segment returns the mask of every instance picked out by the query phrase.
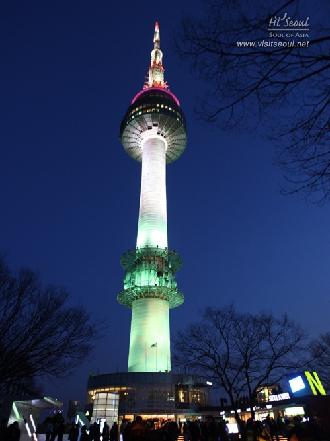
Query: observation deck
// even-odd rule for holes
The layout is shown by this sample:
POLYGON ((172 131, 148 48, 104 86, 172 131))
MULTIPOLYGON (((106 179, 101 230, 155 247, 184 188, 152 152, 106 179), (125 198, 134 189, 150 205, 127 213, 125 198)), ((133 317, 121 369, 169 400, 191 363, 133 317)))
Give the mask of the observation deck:
POLYGON ((141 162, 142 158, 142 149, 143 141, 153 133, 166 141, 166 163, 171 163, 180 157, 186 146, 187 141, 185 117, 180 107, 179 102, 175 95, 166 88, 156 87, 150 87, 144 89, 135 96, 123 119, 120 129, 120 138, 126 152, 134 159, 141 162))
POLYGON ((126 273, 124 283, 124 290, 118 294, 117 299, 120 304, 130 307, 132 307, 132 303, 136 300, 144 298, 156 298, 168 301, 171 309, 181 305, 184 301, 184 296, 177 288, 177 284, 175 280, 175 273, 182 265, 181 259, 175 251, 171 251, 154 247, 146 247, 128 251, 121 257, 121 263, 126 273))

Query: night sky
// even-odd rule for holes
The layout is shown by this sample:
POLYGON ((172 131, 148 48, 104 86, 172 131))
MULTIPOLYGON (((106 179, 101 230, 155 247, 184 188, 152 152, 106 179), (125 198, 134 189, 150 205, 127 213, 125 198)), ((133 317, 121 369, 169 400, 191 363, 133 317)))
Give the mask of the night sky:
POLYGON ((307 204, 302 196, 281 196, 280 187, 284 182, 280 171, 274 164, 274 147, 269 140, 254 133, 227 133, 199 121, 194 111, 198 98, 203 95, 205 86, 175 52, 172 39, 183 15, 200 13, 201 5, 197 0, 154 2, 113 2, 101 0, 96 2, 84 1, 58 1, 6 2, 1 12, 1 132, 1 189, 0 248, 13 268, 28 267, 39 272, 43 282, 64 286, 71 292, 71 303, 84 305, 95 319, 105 320, 108 326, 104 337, 95 343, 94 353, 73 376, 61 381, 44 381, 44 393, 62 399, 84 399, 88 374, 126 370, 129 338, 130 310, 116 303, 116 295, 122 289, 123 273, 118 260, 124 251, 135 247, 140 185, 140 166, 125 153, 119 141, 119 124, 132 98, 142 87, 149 63, 155 19, 159 20, 166 79, 180 100, 186 116, 188 129, 188 146, 184 155, 167 169, 168 222, 169 246, 182 256, 184 265, 177 277, 179 287, 185 293, 185 304, 171 313, 171 334, 197 319, 205 306, 224 306, 233 301, 240 311, 272 311, 276 314, 287 313, 313 335, 329 330, 330 204, 320 207, 307 204))

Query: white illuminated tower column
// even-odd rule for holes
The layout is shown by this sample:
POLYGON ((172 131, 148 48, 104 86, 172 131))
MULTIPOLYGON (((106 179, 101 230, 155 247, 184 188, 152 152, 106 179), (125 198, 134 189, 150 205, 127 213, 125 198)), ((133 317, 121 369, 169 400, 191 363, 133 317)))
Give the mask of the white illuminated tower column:
POLYGON ((128 370, 132 372, 165 372, 171 370, 169 310, 183 303, 183 295, 178 290, 174 275, 182 263, 179 257, 174 251, 168 251, 167 232, 166 169, 166 164, 174 161, 181 155, 186 145, 185 119, 178 100, 170 90, 164 79, 163 55, 160 46, 159 26, 156 21, 148 79, 142 90, 134 97, 121 125, 121 141, 128 154, 135 159, 142 162, 140 204, 136 249, 125 253, 120 260, 125 271, 124 290, 118 294, 118 302, 132 308, 128 370))

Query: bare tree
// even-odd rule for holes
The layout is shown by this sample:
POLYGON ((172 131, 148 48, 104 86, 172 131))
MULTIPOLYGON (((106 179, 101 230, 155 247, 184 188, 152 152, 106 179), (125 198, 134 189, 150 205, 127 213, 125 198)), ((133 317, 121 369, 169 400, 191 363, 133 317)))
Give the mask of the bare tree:
POLYGON ((279 383, 287 374, 290 369, 297 369, 303 365, 303 354, 305 350, 305 336, 300 327, 286 317, 276 318, 270 314, 242 314, 237 312, 234 307, 230 306, 222 309, 207 309, 200 322, 192 325, 184 331, 179 333, 175 339, 175 359, 178 366, 183 366, 209 378, 211 377, 217 386, 222 387, 228 396, 231 407, 235 410, 237 422, 241 421, 237 412, 239 405, 240 398, 247 395, 252 416, 254 416, 253 408, 256 404, 257 389, 262 385, 279 383))
POLYGON ((330 122, 329 115, 330 93, 329 83, 330 61, 330 29, 318 23, 330 14, 328 3, 317 0, 313 4, 313 17, 308 17, 312 5, 304 0, 283 0, 279 2, 260 0, 252 2, 241 0, 211 0, 206 3, 204 18, 184 18, 181 34, 177 35, 176 44, 179 54, 190 62, 193 68, 207 84, 209 95, 200 101, 199 114, 209 122, 215 122, 224 128, 254 128, 259 123, 262 133, 266 133, 278 142, 278 162, 283 167, 288 184, 284 191, 291 193, 303 191, 313 198, 324 201, 330 198, 330 122), (282 28, 291 20, 298 20, 310 30, 286 32, 282 28), (280 31, 268 30, 279 27, 280 31))
POLYGON ((311 347, 312 349, 313 361, 314 359, 312 368, 317 369, 322 382, 325 386, 326 393, 330 393, 330 333, 325 333, 320 336, 319 339, 313 342, 311 347))
POLYGON ((98 334, 97 326, 91 320, 88 313, 81 307, 73 307, 68 305, 68 294, 64 289, 51 286, 43 287, 37 275, 29 270, 21 270, 17 275, 11 272, 3 259, 0 260, 0 384, 2 388, 44 375, 61 376, 68 374, 90 353, 93 341, 98 334))

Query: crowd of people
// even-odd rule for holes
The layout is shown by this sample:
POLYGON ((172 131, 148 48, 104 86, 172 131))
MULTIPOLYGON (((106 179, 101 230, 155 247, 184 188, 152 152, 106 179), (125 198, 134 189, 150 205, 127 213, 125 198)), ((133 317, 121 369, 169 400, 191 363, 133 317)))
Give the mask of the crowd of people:
POLYGON ((57 412, 54 416, 51 416, 47 417, 43 425, 43 428, 45 432, 46 436, 46 441, 53 441, 57 438, 57 441, 63 441, 64 433, 66 433, 66 426, 64 418, 61 412, 57 412))
POLYGON ((229 441, 234 438, 229 434, 226 422, 223 420, 217 421, 213 418, 209 418, 205 421, 198 420, 181 422, 167 421, 156 424, 152 421, 143 421, 141 417, 137 416, 133 422, 123 421, 120 430, 124 441, 176 441, 180 435, 184 441, 229 441))
POLYGON ((176 422, 172 421, 166 421, 162 424, 158 423, 156 424, 151 420, 144 421, 140 416, 137 416, 133 422, 127 421, 123 421, 120 427, 120 431, 123 439, 123 441, 139 441, 143 440, 150 441, 176 441, 178 437, 179 433, 179 428, 176 422))
POLYGON ((315 419, 310 419, 303 421, 301 417, 298 416, 290 419, 288 418, 284 418, 279 415, 276 420, 268 415, 262 422, 249 419, 247 421, 243 426, 242 431, 245 433, 246 441, 278 441, 283 438, 289 441, 311 441, 326 440, 325 435, 320 426, 315 419))
POLYGON ((8 426, 7 424, 7 420, 5 419, 1 421, 0 428, 0 441, 19 441, 20 439, 20 430, 18 422, 16 421, 12 423, 8 426))
POLYGON ((285 419, 280 416, 275 420, 269 414, 263 422, 250 419, 246 422, 240 421, 240 434, 229 433, 225 420, 216 421, 213 417, 208 418, 204 421, 200 420, 181 422, 167 421, 157 427, 152 421, 143 421, 141 417, 137 417, 133 422, 124 421, 121 426, 120 429, 124 441, 176 441, 180 435, 184 441, 234 441, 238 440, 255 441, 279 441, 285 439, 289 441, 330 441, 327 434, 322 431, 322 427, 313 419, 305 421, 298 417, 291 419, 285 419))
MULTIPOLYGON (((115 422, 110 426, 106 423, 94 422, 87 427, 74 423, 66 425, 62 414, 58 412, 55 416, 47 417, 42 426, 42 433, 45 433, 46 441, 63 441, 64 434, 68 435, 68 441, 118 441, 119 437, 123 441, 175 441, 179 439, 185 441, 234 441, 238 440, 253 441, 279 441, 285 439, 289 441, 330 441, 324 433, 321 426, 313 419, 305 421, 298 417, 290 420, 284 419, 280 416, 275 420, 269 415, 262 422, 249 419, 245 422, 239 420, 239 428, 240 434, 230 434, 225 420, 216 421, 212 416, 204 421, 200 420, 179 422, 169 420, 163 421, 143 420, 141 416, 137 416, 133 421, 123 420, 120 426, 115 422)), ((0 441, 20 441, 20 429, 17 420, 9 425, 3 420, 0 426, 0 441)))
POLYGON ((110 428, 106 421, 102 425, 98 422, 94 422, 88 426, 84 425, 82 426, 76 423, 66 424, 65 425, 63 417, 59 416, 55 417, 48 417, 43 425, 44 431, 46 435, 46 441, 63 441, 63 434, 65 433, 69 436, 66 438, 70 441, 101 441, 118 441, 119 430, 118 425, 115 421, 110 428))
POLYGON ((102 441, 118 441, 119 431, 118 423, 114 422, 111 427, 105 422, 102 427, 100 423, 95 422, 89 426, 89 428, 85 425, 81 427, 80 432, 80 439, 79 436, 79 427, 77 424, 73 424, 69 431, 68 438, 69 441, 86 441, 100 441, 102 438, 102 441))

